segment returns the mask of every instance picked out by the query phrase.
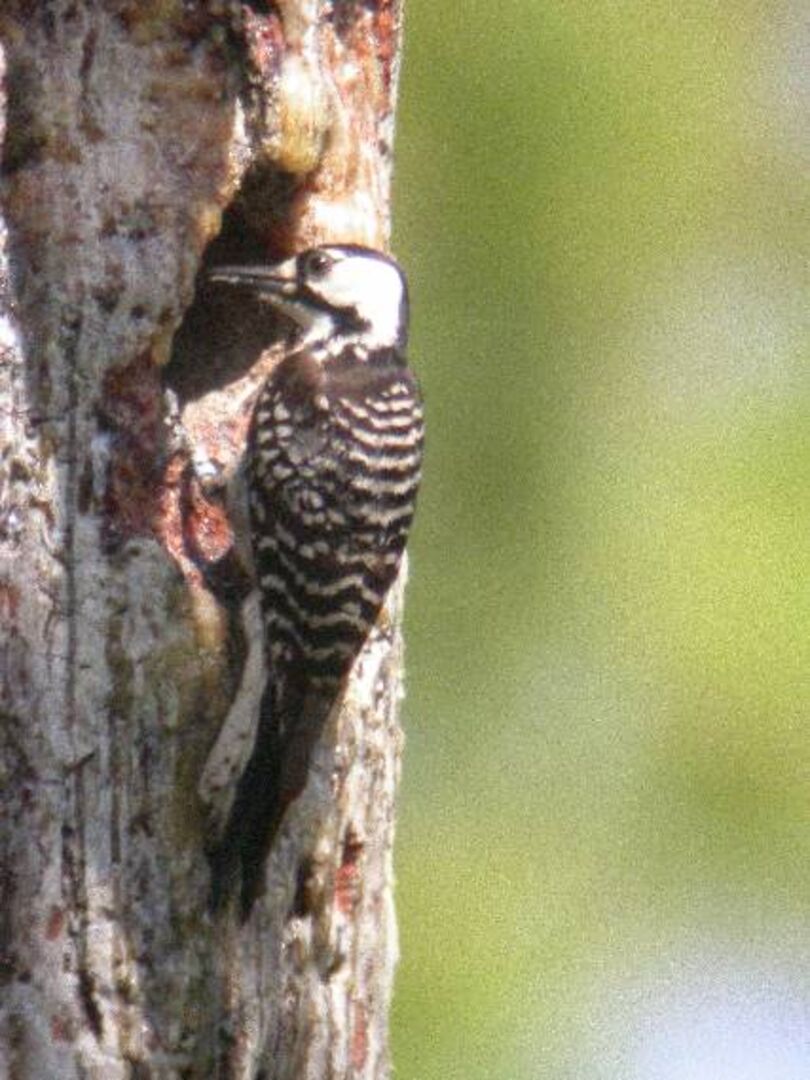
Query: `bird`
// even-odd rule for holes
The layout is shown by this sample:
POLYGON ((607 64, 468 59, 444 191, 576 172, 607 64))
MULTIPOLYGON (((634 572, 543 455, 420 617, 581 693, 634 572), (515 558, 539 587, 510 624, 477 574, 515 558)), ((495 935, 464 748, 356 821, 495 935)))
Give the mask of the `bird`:
POLYGON ((209 281, 249 290, 290 322, 292 332, 286 352, 259 392, 249 428, 246 455, 250 540, 261 604, 266 673, 255 741, 212 861, 212 906, 220 911, 237 894, 241 920, 245 922, 264 886, 266 860, 288 808, 306 786, 311 754, 397 576, 412 523, 422 470, 424 427, 422 393, 406 357, 409 315, 407 279, 399 263, 379 250, 352 244, 330 244, 308 249, 276 265, 218 266, 208 272, 209 281))

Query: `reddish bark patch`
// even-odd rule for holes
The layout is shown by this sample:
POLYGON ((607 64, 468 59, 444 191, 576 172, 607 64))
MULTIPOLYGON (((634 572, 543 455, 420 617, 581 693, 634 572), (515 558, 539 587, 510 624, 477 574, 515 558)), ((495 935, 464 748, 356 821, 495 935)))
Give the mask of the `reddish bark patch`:
POLYGON ((20 594, 19 589, 8 582, 0 582, 0 620, 7 628, 12 624, 16 624, 19 609, 20 599, 20 594))
POLYGON ((359 901, 361 878, 361 869, 360 862, 364 847, 363 842, 349 829, 344 840, 341 864, 336 872, 335 891, 335 902, 339 911, 346 915, 351 915, 355 910, 359 901))
POLYGON ((65 922, 65 913, 63 909, 54 905, 51 909, 46 925, 45 934, 47 941, 54 941, 62 934, 65 922))
POLYGON ((391 90, 394 67, 397 54, 398 32, 398 23, 397 6, 394 0, 380 0, 375 9, 374 17, 378 59, 381 66, 384 84, 387 92, 391 90))
POLYGON ((100 510, 102 516, 105 551, 113 553, 133 537, 155 537, 176 562, 188 581, 199 586, 202 580, 198 564, 220 561, 232 547, 233 537, 224 508, 204 497, 183 448, 171 450, 168 440, 163 388, 158 369, 147 352, 125 366, 112 369, 105 377, 100 411, 102 437, 107 436, 107 464, 100 510))
POLYGON ((279 14, 272 11, 260 14, 246 7, 244 11, 245 20, 244 29, 248 52, 251 62, 263 79, 272 80, 277 76, 285 46, 283 27, 279 14))
POLYGON ((365 61, 373 53, 378 64, 386 92, 390 91, 396 55, 399 0, 367 0, 363 3, 356 0, 337 0, 333 5, 333 21, 336 33, 356 52, 358 59, 365 61))
POLYGON ((202 493, 198 482, 192 477, 184 490, 183 522, 187 548, 194 560, 209 563, 222 559, 231 549, 233 542, 233 535, 227 515, 223 507, 206 499, 202 493))
POLYGON ((106 551, 113 552, 130 538, 155 534, 154 523, 161 483, 159 462, 165 441, 162 390, 158 371, 147 352, 139 356, 128 365, 111 369, 105 376, 100 409, 102 428, 109 436, 109 459, 102 503, 103 537, 106 551))
POLYGON ((73 1026, 69 1018, 62 1015, 57 1014, 51 1017, 50 1031, 52 1040, 55 1042, 70 1043, 74 1041, 74 1035, 73 1026))
POLYGON ((185 494, 189 481, 190 468, 187 461, 178 454, 171 457, 165 465, 156 497, 151 524, 154 535, 159 538, 164 547, 189 576, 191 568, 185 565, 185 532, 183 524, 183 509, 186 502, 185 494))
POLYGON ((351 1055, 353 1069, 359 1072, 365 1068, 368 1051, 368 1027, 366 1007, 362 1001, 354 1000, 353 1005, 353 1019, 351 1041, 351 1055))

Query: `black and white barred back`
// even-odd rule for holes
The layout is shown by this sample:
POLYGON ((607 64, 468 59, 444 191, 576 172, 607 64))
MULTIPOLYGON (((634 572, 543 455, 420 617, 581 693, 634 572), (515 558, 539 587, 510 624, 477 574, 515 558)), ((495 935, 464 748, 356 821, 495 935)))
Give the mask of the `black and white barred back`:
MULTIPOLYGON (((424 435, 421 399, 417 383, 404 358, 407 312, 404 278, 394 262, 360 247, 320 248, 286 264, 295 283, 276 304, 305 328, 304 341, 280 363, 261 392, 254 413, 248 450, 249 500, 256 571, 262 602, 268 677, 254 752, 240 783, 222 846, 220 867, 230 879, 240 872, 242 915, 248 914, 263 879, 265 858, 287 807, 305 786, 311 751, 396 577, 412 521, 420 477, 424 435), (390 289, 367 300, 378 308, 363 308, 365 294, 339 307, 322 279, 320 255, 336 281, 354 264, 357 290, 369 279, 367 268, 397 272, 388 278, 390 289)), ((342 302, 352 298, 351 282, 343 281, 337 291, 342 302)), ((214 883, 221 894, 229 890, 229 882, 214 883)))
POLYGON ((250 503, 257 568, 265 621, 267 660, 280 700, 286 695, 285 684, 298 668, 310 688, 323 687, 328 694, 343 679, 372 627, 397 572, 413 516, 420 473, 423 434, 421 405, 413 377, 389 355, 383 354, 356 367, 350 357, 330 370, 301 355, 288 358, 263 392, 256 411, 252 435, 250 503))

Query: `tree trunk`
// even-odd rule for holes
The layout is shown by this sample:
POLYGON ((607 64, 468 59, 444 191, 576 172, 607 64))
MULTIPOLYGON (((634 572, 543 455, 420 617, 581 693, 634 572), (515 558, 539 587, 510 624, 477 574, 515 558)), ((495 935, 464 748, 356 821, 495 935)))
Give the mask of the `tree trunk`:
POLYGON ((400 752, 401 580, 353 675, 345 702, 320 742, 306 791, 291 809, 269 860, 267 893, 247 923, 209 914, 206 843, 221 818, 247 747, 263 675, 254 596, 248 597, 234 544, 243 534, 222 493, 236 475, 253 395, 279 350, 266 348, 273 322, 257 305, 194 284, 198 270, 210 260, 274 259, 325 240, 385 245, 400 25, 397 0, 278 0, 274 4, 164 0, 5 0, 0 11, 4 187, 0 240, 0 1078, 140 1077, 378 1078, 388 1075, 387 1016, 397 947, 392 895, 393 804, 400 752))

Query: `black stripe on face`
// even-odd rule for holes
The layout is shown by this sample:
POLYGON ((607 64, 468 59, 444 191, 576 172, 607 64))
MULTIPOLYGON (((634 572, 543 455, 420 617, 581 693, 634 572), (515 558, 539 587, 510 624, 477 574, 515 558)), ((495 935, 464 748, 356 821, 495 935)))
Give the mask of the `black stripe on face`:
POLYGON ((370 323, 360 318, 355 306, 340 308, 336 307, 315 291, 307 282, 303 281, 299 285, 296 302, 327 314, 335 325, 335 336, 346 335, 350 336, 361 335, 370 328, 370 323))

